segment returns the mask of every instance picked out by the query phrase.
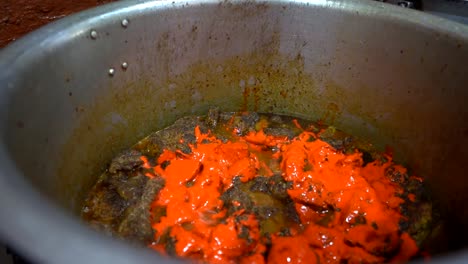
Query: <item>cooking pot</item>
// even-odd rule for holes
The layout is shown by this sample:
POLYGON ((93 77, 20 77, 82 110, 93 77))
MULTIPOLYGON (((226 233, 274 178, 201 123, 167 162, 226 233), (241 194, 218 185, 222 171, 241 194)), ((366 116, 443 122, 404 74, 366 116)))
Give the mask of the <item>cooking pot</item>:
POLYGON ((167 260, 148 250, 136 248, 94 232, 79 220, 80 203, 111 157, 152 131, 163 127, 184 115, 201 114, 214 105, 225 111, 251 110, 293 115, 321 121, 376 143, 377 148, 392 147, 397 160, 413 168, 414 173, 425 178, 441 216, 445 235, 433 238, 442 256, 434 260, 460 262, 468 262, 468 253, 462 249, 467 245, 468 225, 468 111, 465 106, 468 96, 468 27, 436 17, 371 1, 199 1, 121 1, 71 16, 42 28, 1 51, 0 58, 0 233, 2 240, 36 263, 151 263, 167 260))

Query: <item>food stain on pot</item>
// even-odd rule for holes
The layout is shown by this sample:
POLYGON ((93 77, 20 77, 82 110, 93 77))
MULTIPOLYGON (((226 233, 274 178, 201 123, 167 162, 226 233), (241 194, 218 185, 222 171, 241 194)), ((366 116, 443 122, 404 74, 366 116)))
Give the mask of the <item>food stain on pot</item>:
MULTIPOLYGON (((266 47, 263 52, 238 56, 222 61, 205 61, 193 64, 183 73, 170 75, 168 66, 164 68, 157 80, 149 81, 153 76, 140 76, 133 82, 127 84, 115 83, 110 78, 108 93, 100 95, 95 103, 86 107, 86 114, 80 117, 80 123, 63 149, 62 162, 58 169, 57 192, 63 201, 83 201, 86 192, 91 186, 97 173, 103 170, 103 164, 118 152, 146 134, 166 126, 179 117, 192 114, 201 114, 216 105, 227 111, 252 110, 281 114, 289 114, 301 117, 327 120, 327 124, 334 125, 333 120, 340 124, 343 119, 343 110, 331 106, 339 101, 344 89, 335 84, 322 88, 304 70, 304 58, 295 56, 291 58, 280 54, 276 51, 274 40, 271 48, 266 47), (119 129, 107 130, 108 122, 104 117, 110 112, 117 112, 128 121, 128 126, 123 130, 119 129), (92 132, 86 129, 88 125, 93 126, 92 132), (320 107, 329 101, 330 107, 320 107), (82 146, 79 150, 74 147, 77 143, 82 146), (161 111, 161 106, 166 108, 171 111, 161 111), (86 146, 79 142, 87 142, 86 146), (168 89, 162 87, 173 87, 168 89)), ((79 209, 71 205, 66 205, 75 211, 79 209)))
POLYGON ((326 124, 334 124, 336 120, 339 116, 341 113, 339 106, 335 103, 332 102, 327 105, 327 106, 325 114, 319 119, 324 122, 326 124))
POLYGON ((24 122, 21 121, 17 121, 16 123, 16 127, 19 128, 24 128, 24 122))

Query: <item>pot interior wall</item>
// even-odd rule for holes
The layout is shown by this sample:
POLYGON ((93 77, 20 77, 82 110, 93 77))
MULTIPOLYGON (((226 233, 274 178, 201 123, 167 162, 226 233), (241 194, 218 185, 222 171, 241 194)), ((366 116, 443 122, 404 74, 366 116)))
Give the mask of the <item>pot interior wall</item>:
POLYGON ((394 148, 398 160, 412 167, 417 174, 425 178, 438 202, 449 226, 457 226, 458 230, 448 230, 452 247, 466 244, 467 227, 461 224, 468 222, 467 161, 468 112, 465 106, 468 78, 468 30, 442 31, 439 20, 410 20, 396 8, 387 7, 388 12, 375 12, 359 2, 287 3, 193 3, 181 5, 163 1, 158 4, 141 4, 115 11, 110 15, 95 16, 60 31, 51 32, 50 37, 39 43, 35 55, 26 51, 20 58, 29 62, 15 67, 16 75, 8 84, 12 90, 6 123, 7 129, 3 136, 18 167, 39 190, 69 211, 78 212, 84 196, 112 156, 152 131, 165 126, 184 115, 204 113, 210 107, 217 106, 226 111, 252 110, 296 115, 314 120, 318 119, 358 136, 367 138, 381 148, 388 145, 394 148), (127 28, 121 25, 122 18, 129 21, 127 28), (97 38, 91 38, 91 30, 96 30, 97 38), (124 62, 129 66, 125 69, 121 67, 124 62), (115 74, 108 74, 111 67, 115 74))

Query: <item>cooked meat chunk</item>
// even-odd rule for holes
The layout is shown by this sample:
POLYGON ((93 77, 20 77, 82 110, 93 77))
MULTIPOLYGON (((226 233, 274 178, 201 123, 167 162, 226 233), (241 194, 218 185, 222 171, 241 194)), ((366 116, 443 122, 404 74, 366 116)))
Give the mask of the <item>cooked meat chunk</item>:
POLYGON ((140 152, 136 150, 131 149, 126 151, 125 151, 120 155, 113 159, 109 167, 109 172, 112 173, 116 173, 117 171, 126 170, 131 170, 141 165, 143 162, 140 160, 141 154, 140 152))
POLYGON ((372 263, 397 261, 417 256, 418 248, 423 246, 433 227, 440 224, 434 214, 434 207, 420 178, 413 176, 403 167, 394 163, 390 155, 378 151, 368 142, 351 136, 333 127, 287 116, 261 114, 253 112, 227 113, 215 108, 208 111, 207 116, 180 117, 174 124, 153 133, 114 158, 90 192, 83 206, 82 217, 93 227, 115 237, 143 246, 149 246, 165 254, 209 262, 214 259, 231 263, 272 261, 272 259, 308 256, 319 262, 340 261, 344 263, 372 263))

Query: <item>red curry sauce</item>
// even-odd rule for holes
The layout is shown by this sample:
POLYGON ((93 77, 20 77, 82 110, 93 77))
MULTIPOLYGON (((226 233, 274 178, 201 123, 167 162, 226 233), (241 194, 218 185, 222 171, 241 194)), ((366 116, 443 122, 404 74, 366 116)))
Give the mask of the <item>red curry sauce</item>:
MULTIPOLYGON (((386 171, 391 170, 403 176, 407 169, 394 163, 390 155, 385 155, 383 159, 364 164, 361 152, 343 153, 319 138, 319 134, 304 130, 297 136, 291 139, 285 136, 267 135, 261 128, 238 137, 235 130, 229 140, 221 140, 209 132, 203 134, 197 126, 195 130, 196 144, 190 144, 191 153, 165 150, 156 160, 151 161, 145 156, 141 156, 147 177, 164 177, 166 186, 157 194, 151 208, 153 213, 152 226, 155 232, 155 241, 149 246, 160 252, 166 253, 165 243, 170 238, 174 244, 174 253, 178 256, 213 263, 341 263, 370 263, 408 260, 418 252, 418 247, 409 234, 400 230, 399 223, 404 217, 400 211, 404 189, 386 176, 386 171), (289 224, 289 235, 264 232, 255 214, 244 211, 239 201, 232 201, 233 205, 242 208, 229 215, 220 196, 230 188, 236 178, 245 183, 260 175, 270 177, 278 171, 290 185, 287 193, 293 202, 300 223, 289 224)), ((408 200, 414 199, 413 194, 409 194, 408 200)))

